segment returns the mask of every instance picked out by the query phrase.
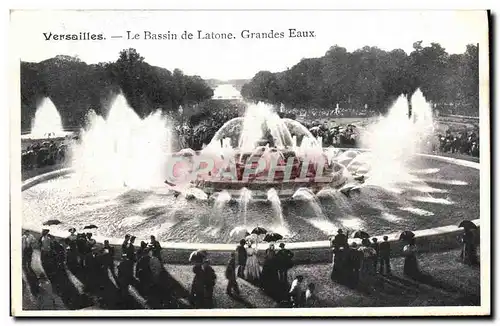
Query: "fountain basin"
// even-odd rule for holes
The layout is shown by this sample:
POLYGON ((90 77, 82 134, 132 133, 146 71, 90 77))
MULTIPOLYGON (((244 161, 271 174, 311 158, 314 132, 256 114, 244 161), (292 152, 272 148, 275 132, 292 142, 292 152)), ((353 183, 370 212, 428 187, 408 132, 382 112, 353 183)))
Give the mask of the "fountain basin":
POLYGON ((397 232, 407 229, 414 230, 445 226, 449 224, 457 224, 464 219, 472 219, 479 216, 479 182, 478 163, 420 154, 413 166, 416 172, 434 192, 431 197, 421 198, 420 190, 407 188, 401 195, 388 192, 381 193, 370 188, 361 188, 361 193, 349 198, 337 192, 329 193, 319 192, 317 203, 299 198, 282 205, 285 227, 281 226, 272 205, 268 202, 251 199, 247 213, 247 225, 243 223, 239 205, 227 205, 215 213, 214 204, 206 200, 189 200, 181 197, 177 198, 165 187, 154 187, 146 189, 110 189, 99 191, 85 188, 71 169, 62 170, 28 180, 23 185, 23 227, 35 230, 42 229, 42 222, 50 218, 56 218, 64 222, 60 226, 52 227, 50 231, 63 232, 72 225, 78 229, 92 223, 100 226, 95 235, 105 238, 119 238, 126 233, 133 233, 140 239, 147 239, 151 233, 164 243, 192 243, 192 248, 207 243, 235 243, 240 239, 230 238, 230 231, 237 225, 251 229, 258 225, 279 233, 284 233, 286 242, 301 242, 327 238, 329 234, 335 233, 338 227, 347 230, 361 228, 375 235, 397 232))

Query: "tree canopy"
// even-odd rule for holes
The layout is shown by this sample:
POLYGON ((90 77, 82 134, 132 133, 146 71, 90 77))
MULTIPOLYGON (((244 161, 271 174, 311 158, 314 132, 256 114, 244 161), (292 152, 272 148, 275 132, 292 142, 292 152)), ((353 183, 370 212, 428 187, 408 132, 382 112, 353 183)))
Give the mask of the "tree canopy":
POLYGON ((189 105, 203 101, 212 97, 214 91, 198 76, 187 76, 178 68, 172 72, 164 68, 149 65, 141 55, 134 49, 125 49, 120 52, 117 60, 113 62, 94 64, 87 64, 77 58, 68 56, 59 56, 37 63, 21 62, 21 101, 22 129, 29 129, 36 110, 37 105, 42 98, 49 97, 58 109, 65 127, 81 127, 90 108, 100 115, 106 115, 112 100, 121 91, 133 109, 142 117, 146 116, 152 112, 160 109, 165 112, 177 110, 181 105, 189 105))
POLYGON ((249 101, 262 101, 274 104, 283 104, 287 107, 298 108, 316 108, 333 109, 338 103, 341 107, 360 108, 366 105, 371 112, 384 113, 395 98, 402 94, 410 97, 419 87, 427 99, 439 107, 452 106, 465 109, 469 115, 478 115, 479 95, 479 78, 478 45, 467 45, 465 53, 449 55, 441 45, 435 42, 423 48, 422 41, 414 42, 412 53, 408 54, 402 49, 387 51, 374 47, 367 46, 350 53, 344 48, 337 45, 333 46, 320 58, 305 58, 285 71, 274 73, 267 71, 260 71, 246 84, 242 87, 242 96, 249 101))

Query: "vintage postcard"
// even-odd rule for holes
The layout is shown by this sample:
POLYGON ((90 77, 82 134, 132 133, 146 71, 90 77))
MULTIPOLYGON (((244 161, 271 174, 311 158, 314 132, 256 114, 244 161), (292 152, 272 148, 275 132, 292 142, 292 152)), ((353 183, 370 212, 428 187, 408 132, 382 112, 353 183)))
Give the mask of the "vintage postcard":
POLYGON ((10 10, 11 225, 12 316, 392 316, 491 315, 489 30, 488 11, 180 10, 10 10))

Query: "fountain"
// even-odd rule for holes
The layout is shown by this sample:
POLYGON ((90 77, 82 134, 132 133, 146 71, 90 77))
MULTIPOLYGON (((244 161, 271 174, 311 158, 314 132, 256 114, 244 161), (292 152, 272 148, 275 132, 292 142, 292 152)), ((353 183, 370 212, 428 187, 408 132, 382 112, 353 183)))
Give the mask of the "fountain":
MULTIPOLYGON (((274 188, 280 199, 291 198, 297 189, 304 187, 311 188, 315 193, 328 184, 343 185, 345 181, 343 167, 327 158, 321 147, 321 140, 317 140, 305 127, 296 121, 288 119, 282 119, 273 111, 271 106, 261 103, 255 105, 249 105, 244 117, 236 118, 225 123, 215 135, 210 143, 192 159, 191 156, 186 164, 190 165, 187 179, 185 173, 181 174, 184 179, 176 178, 170 178, 167 183, 172 186, 175 190, 182 191, 178 186, 185 188, 186 184, 203 190, 209 196, 226 190, 232 197, 239 197, 243 188, 250 190, 254 200, 259 199, 268 200, 268 191, 274 188)), ((172 170, 178 169, 178 159, 173 163, 172 170)))
POLYGON ((135 188, 147 188, 153 185, 161 184, 165 177, 164 168, 168 159, 166 153, 170 153, 170 144, 171 134, 168 122, 158 111, 142 120, 128 104, 123 95, 118 95, 111 106, 107 119, 90 112, 87 118, 87 128, 81 132, 81 141, 72 148, 73 167, 80 184, 89 184, 95 187, 108 188, 121 187, 125 186, 135 188))
MULTIPOLYGON (((461 174, 442 174, 442 165, 416 159, 420 147, 432 131, 432 112, 419 90, 412 96, 413 116, 408 119, 406 98, 400 97, 390 109, 387 115, 368 127, 360 140, 367 150, 322 148, 320 139, 316 139, 301 123, 288 119, 280 119, 271 106, 264 104, 249 105, 245 116, 230 120, 215 134, 211 142, 199 152, 187 149, 171 153, 169 121, 158 112, 142 119, 132 110, 123 96, 117 96, 106 118, 89 113, 87 128, 82 131, 80 142, 73 147, 73 174, 69 177, 51 180, 23 192, 23 225, 37 227, 42 219, 57 218, 76 227, 93 223, 99 226, 99 234, 119 237, 130 232, 142 239, 156 233, 161 241, 214 242, 237 242, 248 231, 258 225, 283 235, 287 241, 309 241, 323 238, 337 229, 363 227, 369 232, 387 231, 393 227, 413 229, 434 226, 456 215, 458 197, 453 195, 455 190, 463 191, 471 180, 460 180, 461 174), (433 219, 437 207, 445 218, 433 219)), ((470 213, 464 205, 462 215, 470 213)))
POLYGON ((31 130, 30 134, 23 135, 22 139, 40 139, 57 138, 64 137, 70 133, 64 132, 62 124, 61 117, 57 109, 53 103, 49 98, 44 98, 40 103, 36 111, 34 119, 32 122, 31 130))

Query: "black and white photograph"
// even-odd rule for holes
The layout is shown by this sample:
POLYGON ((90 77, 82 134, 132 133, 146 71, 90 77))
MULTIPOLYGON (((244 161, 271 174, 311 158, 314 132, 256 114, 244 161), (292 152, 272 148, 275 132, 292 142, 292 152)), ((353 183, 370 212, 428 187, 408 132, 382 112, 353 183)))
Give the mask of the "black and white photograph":
POLYGON ((485 10, 398 11, 389 10, 18 10, 10 11, 11 131, 11 313, 15 316, 353 316, 486 316, 491 314, 490 164, 489 13, 485 10))

